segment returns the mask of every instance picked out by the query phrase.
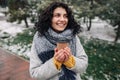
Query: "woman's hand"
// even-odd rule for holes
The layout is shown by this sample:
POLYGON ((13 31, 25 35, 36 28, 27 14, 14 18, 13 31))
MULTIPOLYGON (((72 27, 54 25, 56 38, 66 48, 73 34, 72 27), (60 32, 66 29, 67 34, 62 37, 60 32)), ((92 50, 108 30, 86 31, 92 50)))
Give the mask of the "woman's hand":
POLYGON ((55 51, 54 57, 56 60, 62 63, 63 63, 65 59, 64 50, 64 49, 57 50, 59 49, 55 48, 54 53, 55 51))
POLYGON ((54 58, 58 61, 62 63, 68 60, 71 55, 71 51, 69 47, 66 47, 66 48, 58 50, 56 47, 55 50, 54 58))
POLYGON ((69 47, 65 47, 67 48, 64 48, 64 55, 65 57, 64 62, 66 62, 72 54, 71 55, 71 51, 69 47))

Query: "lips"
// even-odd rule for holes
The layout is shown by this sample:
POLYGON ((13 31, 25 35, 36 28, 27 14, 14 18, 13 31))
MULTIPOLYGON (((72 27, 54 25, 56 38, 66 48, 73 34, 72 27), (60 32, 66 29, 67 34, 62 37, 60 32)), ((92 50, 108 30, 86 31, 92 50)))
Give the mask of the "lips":
POLYGON ((59 26, 63 27, 65 25, 63 24, 56 24, 59 26))
POLYGON ((62 23, 57 23, 57 25, 61 27, 65 27, 67 25, 62 23))

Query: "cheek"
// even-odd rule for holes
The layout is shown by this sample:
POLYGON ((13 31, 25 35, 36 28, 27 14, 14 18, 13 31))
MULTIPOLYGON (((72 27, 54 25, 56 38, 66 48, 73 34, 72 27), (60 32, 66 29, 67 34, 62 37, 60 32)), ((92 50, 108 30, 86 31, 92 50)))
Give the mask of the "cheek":
POLYGON ((56 23, 56 19, 54 17, 52 20, 52 25, 56 23))
POLYGON ((65 21, 66 25, 68 25, 68 19, 65 21))
POLYGON ((56 20, 54 19, 52 19, 52 23, 51 24, 52 28, 55 28, 56 24, 56 20))
POLYGON ((66 21, 68 24, 68 19, 66 21))
POLYGON ((67 17, 65 20, 68 24, 68 20, 69 21, 67 17))

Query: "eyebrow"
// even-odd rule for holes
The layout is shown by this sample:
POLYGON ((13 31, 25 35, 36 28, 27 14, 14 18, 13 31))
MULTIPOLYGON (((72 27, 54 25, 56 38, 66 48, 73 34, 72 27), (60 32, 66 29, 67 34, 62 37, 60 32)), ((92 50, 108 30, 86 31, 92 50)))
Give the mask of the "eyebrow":
MULTIPOLYGON (((55 14, 62 14, 60 13, 52 13, 55 14)), ((66 12, 64 15, 68 15, 66 12)))

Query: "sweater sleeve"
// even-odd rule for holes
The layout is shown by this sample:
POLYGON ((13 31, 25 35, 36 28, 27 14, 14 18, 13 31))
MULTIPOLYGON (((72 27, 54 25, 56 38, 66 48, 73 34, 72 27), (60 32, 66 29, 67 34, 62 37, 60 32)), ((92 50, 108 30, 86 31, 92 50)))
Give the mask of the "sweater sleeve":
POLYGON ((54 59, 54 63, 57 69, 60 70, 62 65, 63 64, 67 67, 70 68, 74 67, 75 65, 75 60, 73 56, 69 56, 71 57, 67 60, 69 61, 63 62, 65 63, 60 63, 60 62, 54 59))
POLYGON ((56 66, 54 65, 53 58, 50 59, 43 64, 41 60, 39 59, 38 54, 35 47, 35 43, 33 39, 33 43, 31 49, 31 53, 29 54, 30 60, 30 67, 29 68, 31 77, 42 80, 47 80, 59 73, 60 71, 56 69, 56 66), (47 73, 47 77, 46 75, 47 73))
POLYGON ((61 63, 53 58, 54 64, 59 71, 61 68, 62 63, 61 63))
POLYGON ((70 56, 70 58, 68 59, 69 60, 63 63, 66 67, 71 68, 75 66, 75 61, 74 56, 70 56))
POLYGON ((80 73, 81 74, 85 72, 87 68, 88 64, 88 57, 85 52, 82 45, 81 44, 78 36, 76 36, 76 56, 74 56, 75 62, 75 66, 71 68, 67 68, 77 73, 80 73))

